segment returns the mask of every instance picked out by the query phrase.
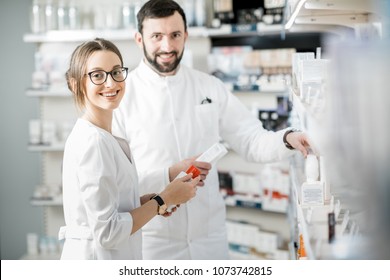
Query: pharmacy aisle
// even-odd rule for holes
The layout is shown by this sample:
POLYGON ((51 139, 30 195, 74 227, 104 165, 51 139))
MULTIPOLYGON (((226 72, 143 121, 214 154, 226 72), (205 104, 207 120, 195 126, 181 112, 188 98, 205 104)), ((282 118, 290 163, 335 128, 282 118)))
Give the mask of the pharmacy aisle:
POLYGON ((298 1, 303 4, 294 22, 299 25, 306 25, 305 17, 311 17, 323 20, 333 18, 332 24, 352 28, 353 32, 338 38, 328 38, 324 44, 327 53, 302 53, 294 55, 293 64, 293 81, 291 89, 291 96, 296 125, 308 133, 313 142, 313 154, 306 159, 294 158, 292 166, 292 186, 294 213, 292 220, 293 239, 298 259, 390 259, 388 240, 390 226, 389 207, 390 194, 388 169, 390 149, 388 128, 390 119, 388 108, 390 100, 387 96, 390 48, 388 22, 388 14, 384 15, 383 11, 389 11, 388 3, 384 1, 357 1, 355 9, 362 9, 364 18, 353 24, 343 17, 337 21, 335 15, 324 15, 338 7, 342 10, 348 8, 348 1, 298 1), (332 8, 325 9, 325 3, 333 3, 332 8), (313 14, 306 16, 301 13, 312 10, 313 14))

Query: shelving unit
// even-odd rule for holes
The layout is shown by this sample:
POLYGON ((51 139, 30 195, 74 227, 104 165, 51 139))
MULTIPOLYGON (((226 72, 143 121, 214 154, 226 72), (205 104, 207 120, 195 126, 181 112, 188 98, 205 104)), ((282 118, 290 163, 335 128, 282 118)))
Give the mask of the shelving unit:
POLYGON ((62 144, 55 144, 53 145, 30 145, 28 146, 28 150, 32 152, 63 152, 64 148, 64 145, 62 144))
MULTIPOLYGON (((309 94, 296 86, 300 83, 293 81, 290 95, 293 105, 293 112, 296 116, 296 125, 305 131, 313 141, 315 151, 324 160, 319 163, 327 169, 323 175, 326 188, 330 189, 330 194, 323 205, 313 206, 303 206, 301 198, 301 184, 305 182, 304 167, 304 159, 296 156, 291 162, 291 190, 292 206, 290 220, 293 242, 290 247, 297 258, 317 259, 382 258, 385 254, 373 236, 374 231, 370 228, 370 224, 378 225, 376 219, 383 222, 384 217, 372 215, 372 208, 369 204, 373 192, 377 196, 378 181, 372 177, 372 172, 376 173, 375 168, 366 163, 371 156, 365 157, 361 154, 364 149, 361 141, 368 141, 363 134, 363 130, 372 130, 371 125, 376 126, 373 118, 371 124, 359 117, 366 111, 379 110, 370 108, 374 103, 363 101, 367 92, 372 91, 381 103, 378 93, 384 91, 376 86, 367 88, 367 84, 371 85, 368 71, 374 71, 376 82, 383 81, 383 69, 379 72, 377 68, 383 67, 377 56, 368 58, 368 52, 384 55, 383 46, 377 41, 381 28, 380 18, 372 6, 374 1, 290 1, 293 6, 288 28, 308 24, 321 24, 328 29, 345 27, 354 31, 337 41, 331 41, 328 57, 330 70, 315 83, 322 84, 320 98, 315 97, 308 103, 305 97, 309 94), (365 88, 364 94, 356 94, 356 88, 365 88), (375 27, 376 32, 363 32, 368 27, 375 27), (300 255, 301 251, 299 246, 304 244, 305 252, 304 256, 300 255), (330 219, 328 213, 334 213, 335 220, 330 219), (342 72, 348 69, 354 69, 352 73, 342 72), (379 252, 372 252, 373 247, 379 252), (340 69, 340 64, 344 66, 343 70, 340 69), (366 60, 373 60, 368 64, 366 60), (366 173, 365 168, 371 171, 366 173)), ((383 234, 374 234, 378 237, 383 238, 383 234)), ((295 79, 300 73, 293 73, 295 79)), ((375 105, 380 108, 380 104, 375 105)))
POLYGON ((67 90, 61 90, 55 91, 44 89, 27 89, 26 92, 26 96, 33 97, 71 97, 71 93, 67 90))
MULTIPOLYGON (((236 243, 232 240, 233 251, 242 249, 247 254, 247 258, 286 258, 295 258, 294 245, 288 241, 292 238, 289 223, 288 202, 292 198, 288 198, 289 193, 283 193, 287 198, 285 202, 285 207, 281 207, 282 203, 277 207, 267 203, 260 190, 257 197, 244 197, 226 196, 227 210, 227 218, 232 219, 238 223, 242 222, 254 225, 261 231, 271 232, 283 240, 283 244, 275 255, 267 254, 260 256, 255 252, 251 253, 251 249, 246 247, 244 243, 236 243)), ((319 46, 318 34, 311 33, 307 38, 303 37, 307 34, 300 34, 287 32, 287 40, 283 39, 283 25, 265 26, 262 23, 255 26, 245 26, 246 30, 242 33, 236 34, 232 32, 227 35, 218 33, 210 33, 212 46, 220 47, 229 46, 252 46, 254 50, 265 50, 281 48, 296 48, 301 51, 312 50, 319 46), (261 33, 262 27, 268 28, 268 32, 261 33), (304 46, 299 44, 306 39, 304 46)), ((233 91, 238 98, 252 111, 259 109, 266 110, 275 110, 278 106, 277 101, 277 97, 286 97, 289 93, 288 83, 284 83, 283 87, 271 88, 265 89, 260 87, 256 90, 251 90, 233 91)), ((266 165, 247 162, 233 152, 231 152, 218 163, 218 169, 225 173, 227 171, 260 174, 266 165)))
POLYGON ((231 207, 235 207, 247 209, 254 209, 260 211, 264 211, 265 213, 269 212, 270 213, 275 213, 286 214, 287 210, 286 208, 277 208, 277 209, 269 207, 268 205, 264 205, 264 199, 259 196, 255 197, 247 195, 226 195, 225 198, 225 202, 226 206, 231 207))
POLYGON ((38 199, 32 198, 30 201, 31 205, 36 206, 61 206, 63 205, 62 200, 62 196, 58 196, 51 199, 38 199))
MULTIPOLYGON (((330 189, 332 185, 329 181, 328 174, 324 172, 325 164, 324 160, 320 161, 319 179, 323 184, 323 205, 314 204, 312 205, 303 205, 302 190, 302 185, 306 180, 305 167, 306 161, 300 156, 296 155, 291 162, 291 198, 292 212, 290 224, 295 225, 291 229, 294 242, 297 246, 296 257, 300 259, 309 259, 336 258, 329 253, 332 249, 333 244, 342 239, 345 234, 348 223, 355 223, 355 221, 350 221, 348 216, 342 217, 341 212, 346 213, 347 209, 342 209, 340 200, 330 189), (335 225, 331 224, 328 215, 330 213, 334 213, 335 219, 335 225)), ((294 79, 290 93, 293 105, 293 113, 300 128, 306 133, 312 141, 312 148, 317 156, 322 159, 327 156, 326 150, 328 138, 326 134, 326 123, 328 111, 325 105, 327 101, 326 89, 329 87, 328 64, 327 60, 314 59, 303 57, 298 53, 294 58, 296 62, 293 75, 294 79), (318 74, 305 77, 304 73, 308 72, 305 68, 318 74), (314 87, 317 92, 313 94, 314 87)), ((350 235, 357 235, 357 232, 350 232, 350 235)), ((316 56, 320 56, 319 52, 316 56)))
MULTIPOLYGON (((113 29, 111 30, 53 30, 40 34, 26 34, 23 38, 25 42, 32 43, 38 43, 81 42, 99 37, 116 42, 134 40, 134 36, 137 30, 133 29, 113 29)), ((223 25, 219 28, 195 27, 188 27, 188 32, 191 38, 208 38, 214 36, 234 37, 239 36, 256 35, 277 34, 283 29, 283 25, 266 25, 262 23, 259 23, 254 25, 230 25, 232 24, 223 25)))
MULTIPOLYGON (((367 1, 327 0, 290 0, 285 10, 285 24, 266 25, 262 23, 245 25, 223 25, 219 28, 189 27, 189 38, 186 48, 186 53, 191 53, 194 68, 207 72, 207 57, 212 47, 226 44, 235 45, 252 45, 258 49, 271 47, 276 48, 297 47, 298 52, 303 46, 312 49, 318 46, 317 35, 302 43, 303 34, 300 38, 300 30, 325 32, 333 32, 335 26, 354 30, 359 24, 375 23, 377 18, 372 8, 367 1)), ((230 197, 226 199, 228 219, 238 222, 246 221, 264 230, 278 233, 287 245, 283 247, 283 253, 288 251, 291 258, 296 257, 297 229, 297 220, 302 233, 308 258, 314 259, 332 256, 332 248, 327 242, 323 222, 330 206, 330 200, 321 208, 312 209, 299 206, 300 185, 303 181, 302 168, 302 158, 297 158, 293 164, 294 168, 290 172, 292 187, 289 197, 292 207, 282 211, 268 211, 264 209, 261 198, 247 200, 235 197, 230 197), (307 218, 316 216, 320 212, 319 224, 307 218)), ((37 45, 37 51, 44 53, 55 52, 69 54, 79 42, 98 37, 109 39, 116 43, 124 56, 125 64, 131 69, 138 64, 141 55, 134 41, 135 29, 119 29, 115 30, 74 30, 52 31, 42 34, 26 34, 23 41, 37 45)), ((75 110, 71 95, 66 89, 26 89, 26 96, 40 99, 40 119, 60 122, 76 118, 78 114, 75 110)), ((29 151, 42 153, 42 184, 58 187, 61 183, 61 167, 63 147, 63 142, 50 145, 28 145, 29 151)), ((301 101, 295 92, 291 94, 293 106, 300 117, 300 126, 321 145, 317 148, 322 152, 322 145, 326 146, 321 129, 324 125, 323 114, 314 115, 309 105, 301 101)), ((260 88, 254 90, 233 90, 234 94, 248 107, 255 103, 261 104, 263 109, 273 109, 277 107, 276 96, 289 96, 289 87, 260 88)), ((56 236, 59 226, 63 226, 63 216, 60 199, 50 200, 31 200, 32 205, 45 207, 45 233, 49 236, 56 236)), ((247 171, 259 172, 264 166, 240 162, 234 153, 230 154, 218 164, 219 169, 236 171, 243 167, 247 171)), ((358 218, 350 213, 348 226, 343 225, 343 232, 351 232, 352 220, 358 225, 358 218)), ((336 228, 340 228, 347 209, 341 208, 336 228)), ((334 203, 343 202, 341 197, 334 197, 334 203)))
POLYGON ((355 28, 362 23, 369 23, 378 20, 373 7, 373 1, 359 0, 354 1, 342 0, 293 0, 287 1, 286 12, 286 22, 285 27, 288 31, 292 27, 296 28, 297 26, 304 25, 308 28, 317 28, 317 25, 327 26, 334 30, 336 26, 342 26, 351 28, 355 28))
MULTIPOLYGON (((55 122, 56 128, 57 140, 51 143, 32 145, 27 146, 30 152, 37 152, 41 153, 41 181, 40 186, 35 186, 36 190, 32 193, 32 197, 30 201, 31 205, 44 208, 44 223, 45 227, 41 240, 47 238, 51 240, 57 240, 58 228, 64 224, 64 220, 62 212, 62 197, 57 195, 61 190, 61 174, 62 158, 64 147, 64 142, 66 137, 61 130, 61 126, 63 122, 71 122, 77 118, 77 113, 74 107, 73 101, 70 97, 70 93, 65 91, 55 91, 28 89, 25 94, 32 98, 38 98, 39 102, 40 114, 39 119, 42 124, 46 121, 55 122), (47 193, 41 197, 34 197, 36 191, 39 193, 39 188, 44 188, 47 193)), ((37 258, 59 258, 59 252, 54 254, 38 256, 37 258)), ((26 256, 29 258, 33 256, 26 256)), ((60 246, 58 243, 56 246, 60 246)))

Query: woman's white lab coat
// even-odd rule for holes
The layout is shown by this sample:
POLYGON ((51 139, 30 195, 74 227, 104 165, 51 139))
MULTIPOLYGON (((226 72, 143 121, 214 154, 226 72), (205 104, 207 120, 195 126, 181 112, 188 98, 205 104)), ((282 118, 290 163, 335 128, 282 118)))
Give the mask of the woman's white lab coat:
MULTIPOLYGON (((239 100, 228 91, 220 80, 212 76, 181 65, 176 76, 161 77, 142 61, 139 66, 128 75, 127 82, 127 91, 119 108, 115 111, 113 129, 118 135, 129 140, 131 149, 136 162, 140 180, 140 193, 158 192, 169 183, 168 168, 183 159, 199 155, 222 138, 237 152, 248 160, 265 162, 278 160, 292 153, 285 148, 282 139, 283 131, 275 133, 265 131, 258 119, 254 118, 239 100), (203 102, 207 97, 209 102, 203 102)), ((213 168, 206 179, 204 187, 198 188, 196 197, 181 207, 169 218, 158 217, 143 227, 143 255, 145 259, 228 259, 228 247, 225 224, 225 205, 219 190, 217 170, 213 168)))
POLYGON ((133 223, 132 217, 129 212, 133 209, 140 206, 140 199, 138 189, 138 179, 135 167, 121 148, 116 138, 106 131, 82 119, 78 119, 66 143, 63 162, 63 193, 64 213, 66 225, 60 229, 60 239, 65 238, 61 259, 142 259, 142 253, 141 248, 142 238, 140 230, 132 235, 131 234, 133 223))

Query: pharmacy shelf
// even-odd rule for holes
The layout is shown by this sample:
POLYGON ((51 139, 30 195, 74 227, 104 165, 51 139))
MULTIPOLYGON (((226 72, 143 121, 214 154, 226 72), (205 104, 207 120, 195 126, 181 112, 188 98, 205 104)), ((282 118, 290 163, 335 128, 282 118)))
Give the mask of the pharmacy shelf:
POLYGON ((334 27, 335 25, 348 27, 351 28, 355 28, 358 24, 371 22, 375 14, 374 8, 372 6, 372 1, 360 0, 351 1, 349 0, 288 0, 285 12, 286 19, 285 29, 288 30, 294 26, 299 25, 307 25, 309 28, 316 25, 326 25, 334 27))
POLYGON ((249 260, 247 259, 255 260, 287 260, 289 255, 288 256, 288 251, 280 249, 276 250, 272 253, 268 252, 260 252, 256 250, 256 248, 233 243, 229 243, 229 254, 231 259, 238 260, 249 260))
MULTIPOLYGON (((319 105, 318 107, 319 102, 315 104, 310 104, 306 103, 301 99, 300 94, 296 91, 291 90, 291 98, 293 106, 292 108, 293 112, 297 114, 300 123, 299 126, 301 130, 307 133, 312 142, 313 147, 312 147, 316 154, 322 154, 321 152, 327 144, 326 142, 327 138, 323 135, 326 123, 325 122, 325 112, 324 105, 319 105)), ((326 101, 321 101, 322 103, 326 101)))
POLYGON ((61 195, 60 197, 56 197, 40 198, 31 198, 30 201, 31 205, 36 206, 62 206, 63 204, 63 200, 61 195))
POLYGON ((225 203, 227 207, 234 207, 247 208, 259 210, 265 212, 281 214, 285 215, 286 213, 286 209, 277 209, 275 208, 271 210, 271 209, 264 208, 261 202, 252 200, 247 200, 231 198, 225 198, 225 203))
POLYGON ((135 29, 129 30, 55 30, 49 31, 45 33, 33 34, 28 34, 24 35, 23 40, 28 43, 44 43, 67 42, 82 42, 87 40, 91 40, 98 37, 103 38, 110 40, 117 41, 134 40, 135 29))
MULTIPOLYGON (((65 42, 80 42, 93 39, 99 37, 114 41, 125 41, 134 40, 135 33, 137 32, 136 29, 112 29, 108 30, 57 30, 49 31, 45 33, 35 34, 28 34, 24 35, 24 41, 31 43, 42 43, 65 42)), ((224 26, 217 29, 209 29, 205 27, 189 27, 188 30, 189 36, 194 37, 208 37, 214 35, 226 35, 232 33, 234 28, 231 26, 224 26)))
POLYGON ((271 200, 265 200, 263 197, 251 195, 237 194, 227 194, 223 191, 220 192, 223 194, 226 206, 230 207, 234 207, 249 208, 259 210, 266 212, 286 214, 287 210, 288 203, 287 202, 287 197, 285 200, 281 201, 277 199, 271 200))
POLYGON ((278 210, 271 210, 263 209, 261 203, 257 202, 250 201, 246 201, 236 200, 235 203, 230 202, 226 202, 226 206, 229 207, 238 207, 243 208, 254 209, 268 213, 273 213, 277 214, 286 215, 286 211, 284 210, 276 211, 278 210))
POLYGON ((21 257, 20 260, 59 260, 61 257, 62 256, 58 253, 51 253, 53 254, 47 253, 49 254, 26 254, 21 257))
POLYGON ((286 94, 288 88, 284 85, 276 84, 271 84, 269 85, 259 86, 257 85, 245 86, 241 86, 233 85, 232 89, 230 90, 234 93, 242 93, 263 94, 286 94))
MULTIPOLYGON (((28 34, 24 35, 24 42, 33 43, 44 43, 67 42, 82 42, 87 40, 91 40, 98 37, 113 41, 129 41, 134 40, 134 38, 136 31, 135 29, 119 29, 117 30, 57 30, 49 31, 45 33, 37 34, 28 34)), ((208 37, 208 29, 203 27, 190 27, 188 30, 190 37, 208 37)))
MULTIPOLYGON (((358 215, 350 215, 347 204, 341 193, 336 194, 330 193, 331 199, 327 199, 325 194, 324 205, 317 205, 309 206, 301 204, 301 187, 305 180, 303 164, 299 164, 301 159, 294 157, 290 169, 292 210, 294 213, 290 218, 290 222, 296 226, 296 230, 291 230, 298 232, 294 238, 296 242, 302 237, 307 259, 338 259, 346 257, 346 255, 340 255, 340 246, 348 247, 348 254, 352 255, 356 252, 351 244, 355 244, 359 231, 359 224, 362 225, 362 219, 358 219, 358 215), (329 223, 328 218, 328 213, 334 213, 335 216, 334 235, 328 235, 332 228, 329 223)), ((311 144, 316 146, 311 146, 316 153, 325 157, 324 151, 327 144, 326 141, 327 137, 322 136, 323 130, 326 130, 324 119, 324 111, 313 110, 312 104, 308 104, 301 101, 300 94, 295 91, 292 95, 293 103, 293 109, 297 114, 302 127, 313 141, 311 144)), ((320 178, 326 180, 327 178, 320 169, 320 178)), ((330 187, 326 181, 324 193, 330 187)), ((347 194, 351 197, 351 191, 347 194)), ((325 164, 321 161, 320 164, 325 164)))
POLYGON ((227 37, 231 36, 232 37, 238 36, 259 35, 264 35, 277 34, 283 31, 283 25, 277 24, 269 25, 262 23, 258 23, 256 24, 229 24, 223 25, 219 28, 214 28, 206 30, 207 37, 221 37, 219 36, 227 37))
POLYGON ((51 145, 30 145, 28 146, 28 150, 31 152, 63 152, 64 150, 64 144, 55 144, 51 145))
POLYGON ((69 97, 73 96, 71 94, 68 90, 64 89, 59 90, 41 89, 35 89, 31 88, 26 90, 26 96, 31 97, 69 97))
POLYGON ((293 107, 298 115, 301 121, 301 128, 306 131, 309 131, 320 125, 324 123, 324 118, 321 111, 317 109, 315 105, 304 102, 296 92, 294 92, 291 96, 293 107))
MULTIPOLYGON (((115 29, 113 30, 53 30, 45 33, 31 34, 25 34, 23 38, 24 42, 29 43, 44 43, 67 42, 81 42, 99 37, 114 41, 128 41, 134 40, 136 29, 115 29)), ((201 37, 236 36, 258 35, 275 34, 279 33, 284 30, 282 25, 266 25, 262 23, 251 25, 223 25, 219 28, 195 27, 188 27, 188 35, 193 38, 201 37)))
POLYGON ((287 90, 280 90, 271 91, 273 90, 267 91, 261 91, 249 90, 251 91, 245 90, 233 90, 232 93, 236 95, 265 95, 282 96, 287 96, 287 90))
MULTIPOLYGON (((321 255, 321 247, 328 242, 328 230, 327 226, 328 222, 328 217, 327 215, 330 211, 330 206, 328 201, 325 205, 308 207, 306 206, 303 207, 300 202, 300 196, 302 181, 302 177, 297 169, 293 164, 290 169, 292 190, 291 188, 293 206, 291 210, 296 212, 292 219, 291 223, 297 226, 298 230, 298 235, 302 235, 307 259, 318 259, 321 255)), ((294 237, 299 241, 299 236, 294 237)), ((295 249, 291 247, 290 250, 295 249)))

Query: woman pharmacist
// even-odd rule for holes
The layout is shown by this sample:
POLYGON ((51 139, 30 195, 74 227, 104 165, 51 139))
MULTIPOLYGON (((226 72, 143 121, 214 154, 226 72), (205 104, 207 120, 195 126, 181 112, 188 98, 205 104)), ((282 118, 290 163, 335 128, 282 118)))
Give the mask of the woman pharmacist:
POLYGON ((110 134, 114 108, 117 108, 125 92, 125 80, 127 76, 127 68, 123 67, 122 56, 115 45, 103 39, 97 39, 78 45, 72 55, 69 69, 66 74, 68 85, 74 96, 76 104, 85 111, 77 121, 65 145, 63 164, 63 201, 66 226, 60 229, 60 238, 65 238, 61 259, 142 259, 141 244, 142 244, 140 228, 158 214, 168 216, 165 211, 168 206, 184 203, 196 195, 196 186, 201 178, 190 179, 192 174, 175 180, 157 195, 149 194, 139 197, 137 172, 127 142, 110 134))

